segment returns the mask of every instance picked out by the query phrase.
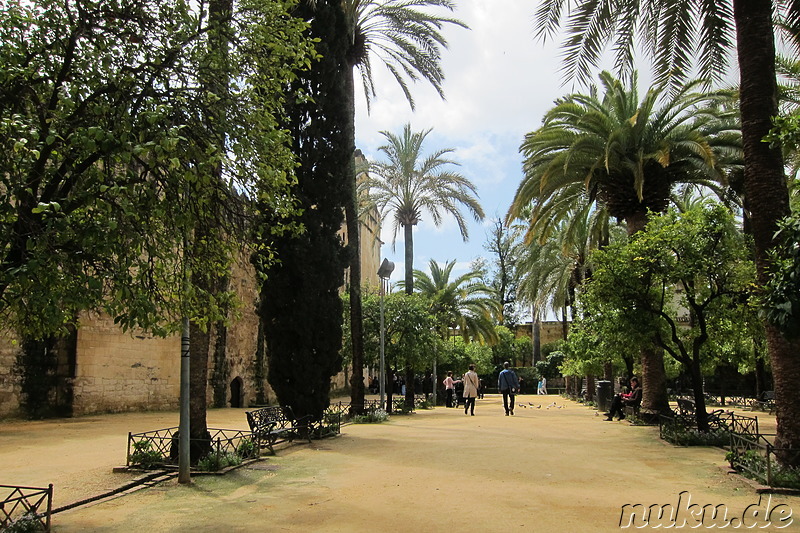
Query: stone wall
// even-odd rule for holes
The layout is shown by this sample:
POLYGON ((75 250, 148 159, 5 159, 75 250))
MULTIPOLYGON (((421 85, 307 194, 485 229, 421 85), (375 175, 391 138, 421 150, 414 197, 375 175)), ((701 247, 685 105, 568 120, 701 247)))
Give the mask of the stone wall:
POLYGON ((0 334, 0 417, 12 417, 21 415, 19 408, 20 382, 19 378, 14 372, 14 368, 19 352, 19 345, 10 333, 0 334))
POLYGON ((77 415, 101 412, 172 409, 178 407, 180 388, 180 338, 176 336, 165 338, 154 337, 138 332, 124 334, 109 316, 84 316, 81 321, 77 341, 77 354, 73 384, 73 414, 77 415))

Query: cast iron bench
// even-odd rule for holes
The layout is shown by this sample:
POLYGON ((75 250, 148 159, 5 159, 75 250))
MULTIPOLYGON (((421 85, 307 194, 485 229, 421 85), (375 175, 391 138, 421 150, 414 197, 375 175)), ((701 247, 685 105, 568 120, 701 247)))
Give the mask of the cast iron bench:
MULTIPOLYGON (((696 419, 696 406, 694 400, 683 398, 677 398, 678 415, 690 426, 694 426, 696 419)), ((725 412, 721 408, 707 412, 707 422, 712 429, 721 429, 725 424, 721 416, 725 412)))
POLYGON ((310 443, 313 430, 313 421, 312 416, 296 417, 290 406, 269 406, 246 412, 247 420, 252 433, 258 438, 262 446, 266 446, 274 455, 274 445, 281 442, 290 442, 297 438, 306 437, 310 443))
POLYGON ((775 411, 774 391, 765 391, 761 394, 760 399, 752 400, 751 406, 751 410, 760 409, 758 410, 767 411, 770 415, 775 411))

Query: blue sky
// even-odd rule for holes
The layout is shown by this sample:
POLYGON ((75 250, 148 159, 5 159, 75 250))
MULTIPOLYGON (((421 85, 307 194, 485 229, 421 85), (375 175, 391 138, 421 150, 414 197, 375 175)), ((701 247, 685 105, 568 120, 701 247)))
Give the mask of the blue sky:
MULTIPOLYGON (((482 223, 471 221, 469 228, 469 241, 464 244, 454 220, 448 219, 437 229, 423 213, 423 220, 414 230, 415 268, 426 270, 430 258, 440 262, 457 260, 456 274, 465 271, 476 257, 487 256, 484 246, 491 217, 504 216, 521 179, 521 158, 518 149, 526 132, 536 129, 555 99, 569 92, 571 88, 562 86, 557 44, 544 44, 534 37, 533 15, 536 3, 529 0, 460 0, 455 16, 469 25, 471 30, 447 26, 443 32, 450 46, 443 54, 445 100, 443 101, 429 84, 420 82, 412 87, 417 109, 413 113, 396 82, 377 60, 372 63, 378 95, 367 114, 363 93, 357 94, 356 129, 356 144, 371 161, 381 157, 377 149, 385 141, 380 131, 399 133, 405 123, 410 122, 414 131, 433 128, 426 140, 427 153, 436 149, 455 148, 452 158, 462 165, 457 169, 477 186, 480 201, 488 219, 482 223)), ((391 281, 402 279, 404 243, 400 232, 393 251, 391 222, 384 224, 382 255, 397 264, 391 281)))

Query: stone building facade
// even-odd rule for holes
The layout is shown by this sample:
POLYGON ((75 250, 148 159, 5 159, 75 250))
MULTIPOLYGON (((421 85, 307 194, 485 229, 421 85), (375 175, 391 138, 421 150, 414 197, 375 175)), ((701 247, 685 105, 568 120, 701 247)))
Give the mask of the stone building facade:
MULTIPOLYGON (((174 409, 178 407, 180 392, 180 336, 156 337, 140 331, 123 332, 108 315, 87 312, 80 318, 79 327, 73 333, 70 346, 54 346, 50 364, 43 368, 42 372, 52 373, 55 384, 47 397, 57 414, 80 415, 103 412, 174 409)), ((266 361, 258 356, 258 317, 256 313, 257 286, 254 268, 246 261, 239 261, 232 270, 231 282, 241 301, 238 317, 227 327, 225 358, 221 361, 209 360, 208 402, 239 407, 255 403, 259 390, 267 401, 274 400, 274 394, 266 379, 266 361), (218 401, 222 393, 224 400, 218 401)), ((20 340, 4 334, 0 339, 0 417, 21 416, 21 379, 17 362, 21 353, 20 340)))

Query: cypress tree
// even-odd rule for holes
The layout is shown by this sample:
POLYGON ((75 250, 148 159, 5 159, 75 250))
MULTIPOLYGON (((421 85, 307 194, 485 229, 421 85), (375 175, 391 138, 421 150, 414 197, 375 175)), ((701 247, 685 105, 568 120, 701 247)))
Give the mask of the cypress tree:
POLYGON ((345 97, 345 76, 349 73, 344 60, 347 36, 345 21, 338 2, 321 0, 313 10, 305 2, 298 6, 294 14, 311 22, 310 37, 320 39, 316 46, 321 57, 308 71, 300 73, 290 90, 302 89, 310 98, 292 100, 287 107, 286 128, 291 132, 294 152, 299 164, 296 172, 297 182, 293 192, 300 212, 293 221, 303 229, 299 234, 283 233, 264 237, 270 225, 269 209, 265 207, 261 227, 261 254, 274 254, 277 260, 261 271, 266 276, 261 287, 259 312, 269 356, 268 380, 282 405, 290 405, 297 416, 311 415, 318 419, 329 404, 330 379, 342 369, 342 303, 339 294, 347 259, 341 239, 337 234, 343 223, 343 210, 348 197, 348 165, 354 154, 353 142, 345 136, 346 107, 342 105, 345 97))

